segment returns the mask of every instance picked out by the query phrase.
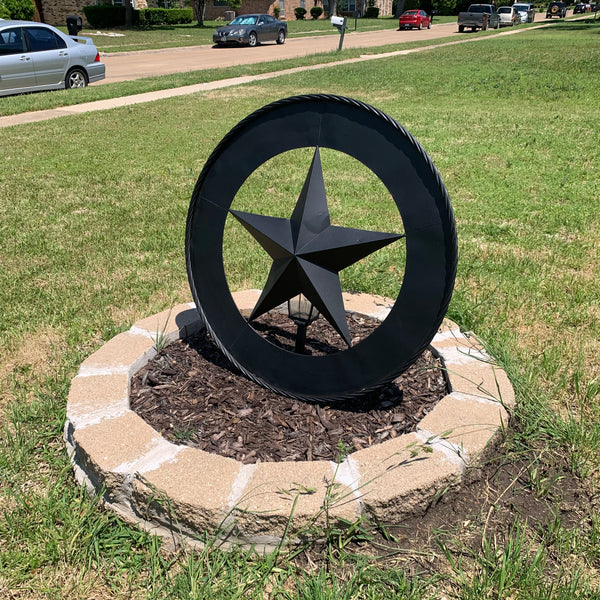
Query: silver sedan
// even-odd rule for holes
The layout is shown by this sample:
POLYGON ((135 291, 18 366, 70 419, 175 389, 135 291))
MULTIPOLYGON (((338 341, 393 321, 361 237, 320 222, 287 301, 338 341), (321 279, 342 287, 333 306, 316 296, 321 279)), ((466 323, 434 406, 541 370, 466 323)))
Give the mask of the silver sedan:
POLYGON ((91 83, 105 78, 105 65, 101 62, 98 51, 91 38, 67 35, 52 26, 35 22, 11 20, 0 20, 0 96, 37 91, 84 87, 91 83))
POLYGON ((267 14, 245 14, 237 17, 226 26, 220 27, 213 33, 213 42, 218 45, 235 44, 246 44, 253 48, 263 41, 274 41, 278 44, 284 44, 287 34, 287 23, 278 20, 274 17, 267 14))

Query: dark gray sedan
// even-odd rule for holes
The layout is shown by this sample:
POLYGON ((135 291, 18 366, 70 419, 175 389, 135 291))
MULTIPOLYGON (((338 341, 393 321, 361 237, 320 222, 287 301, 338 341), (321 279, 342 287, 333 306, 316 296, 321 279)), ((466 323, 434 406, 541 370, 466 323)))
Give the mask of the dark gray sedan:
POLYGON ((105 78, 105 66, 100 60, 99 53, 91 38, 67 35, 52 26, 35 22, 12 20, 0 20, 0 96, 37 91, 84 87, 91 83, 105 78))
POLYGON ((287 34, 287 23, 278 20, 272 16, 267 14, 247 14, 238 16, 226 26, 217 28, 213 35, 213 42, 218 45, 235 44, 243 44, 253 47, 262 42, 269 41, 276 41, 277 44, 284 44, 287 34))

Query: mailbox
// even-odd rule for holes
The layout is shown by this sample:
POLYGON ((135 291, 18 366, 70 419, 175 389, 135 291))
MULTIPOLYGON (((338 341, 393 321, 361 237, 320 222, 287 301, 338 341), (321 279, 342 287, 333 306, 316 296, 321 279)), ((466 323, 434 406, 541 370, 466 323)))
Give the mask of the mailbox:
POLYGON ((66 22, 69 36, 77 36, 80 31, 81 31, 82 27, 82 18, 77 15, 67 15, 66 22))
POLYGON ((344 26, 344 18, 342 17, 337 16, 333 16, 332 15, 331 20, 332 25, 339 28, 344 26))

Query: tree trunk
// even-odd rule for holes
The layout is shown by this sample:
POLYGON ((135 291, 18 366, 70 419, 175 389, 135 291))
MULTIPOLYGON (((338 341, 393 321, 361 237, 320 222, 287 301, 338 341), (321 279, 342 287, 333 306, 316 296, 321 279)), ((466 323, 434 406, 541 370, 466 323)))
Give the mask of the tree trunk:
POLYGON ((35 5, 37 12, 39 16, 40 22, 45 23, 44 15, 43 6, 42 0, 35 0, 35 5))
POLYGON ((133 23, 133 11, 132 0, 125 0, 125 24, 128 28, 132 27, 133 23))

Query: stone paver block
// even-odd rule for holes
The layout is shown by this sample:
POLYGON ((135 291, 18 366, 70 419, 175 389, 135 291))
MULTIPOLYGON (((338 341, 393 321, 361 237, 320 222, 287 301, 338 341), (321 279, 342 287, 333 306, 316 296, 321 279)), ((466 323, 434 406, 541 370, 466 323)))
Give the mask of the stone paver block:
POLYGON ((461 364, 447 364, 446 367, 452 392, 459 392, 466 395, 471 395, 481 399, 489 399, 498 401, 508 407, 514 406, 515 400, 514 390, 504 370, 497 366, 473 358, 469 363, 461 364))
POLYGON ((435 449, 429 452, 419 449, 425 444, 416 434, 408 434, 354 453, 350 457, 356 462, 361 475, 360 487, 361 499, 368 512, 373 513, 383 522, 396 522, 408 516, 422 514, 437 492, 456 482, 465 466, 459 458, 435 449), (411 456, 412 451, 418 452, 415 456, 411 456))
POLYGON ((72 435, 75 444, 77 463, 82 467, 93 484, 98 489, 104 482, 109 499, 113 494, 120 495, 123 491, 122 486, 135 470, 135 463, 162 440, 158 433, 133 412, 130 411, 123 416, 83 428, 77 428, 72 435))
POLYGON ((115 417, 125 413, 129 408, 129 383, 127 374, 78 376, 72 380, 68 397, 67 408, 67 418, 75 427, 83 427, 98 423, 103 420, 115 417))
POLYGON ((167 525, 174 519, 191 531, 215 531, 220 528, 227 516, 228 504, 232 489, 242 467, 240 463, 231 459, 192 448, 186 448, 172 460, 164 463, 156 469, 145 472, 142 477, 134 477, 132 505, 138 514, 147 520, 155 519, 167 525), (168 503, 159 501, 163 494, 170 499, 168 503))
MULTIPOLYGON (((332 463, 324 461, 306 462, 261 463, 257 465, 242 494, 235 502, 235 506, 241 510, 236 511, 236 527, 245 535, 266 534, 282 536, 291 516, 290 533, 294 533, 311 523, 323 506, 329 490, 329 518, 341 517, 350 520, 356 520, 359 515, 359 506, 350 488, 333 482, 334 474, 332 463)), ((321 527, 325 522, 324 513, 314 523, 321 527)))
POLYGON ((343 292, 344 303, 347 311, 363 314, 382 320, 388 315, 394 303, 393 300, 380 296, 362 293, 353 293, 343 292))
POLYGON ((489 401, 481 401, 467 397, 463 397, 459 394, 452 394, 443 398, 434 408, 419 424, 418 428, 430 434, 442 436, 455 447, 463 458, 468 461, 471 456, 475 456, 483 451, 500 427, 508 423, 508 415, 501 403, 489 401))
POLYGON ((112 371, 125 371, 131 374, 140 368, 155 354, 154 341, 149 337, 126 332, 117 335, 106 343, 82 363, 80 373, 92 372, 96 371, 108 373, 112 371))
POLYGON ((155 315, 138 321, 132 326, 132 331, 146 332, 155 343, 158 336, 164 335, 167 343, 171 342, 179 338, 185 338, 195 333, 201 328, 202 324, 200 317, 194 305, 189 303, 185 303, 173 307, 155 315))
POLYGON ((476 355, 480 355, 485 352, 479 340, 473 336, 466 336, 456 330, 440 334, 441 333, 436 334, 432 343, 435 348, 441 351, 448 349, 458 348, 459 352, 464 353, 468 355, 470 350, 476 355))
POLYGON ((72 381, 67 400, 69 410, 80 412, 85 411, 94 411, 121 400, 127 400, 129 389, 129 382, 126 374, 112 374, 108 375, 76 376, 72 381))
POLYGON ((260 290, 243 290, 241 291, 233 292, 232 295, 233 298, 239 311, 245 311, 252 310, 256 304, 260 296, 261 292, 260 290))
POLYGON ((444 318, 438 330, 437 336, 446 337, 454 337, 462 335, 458 326, 458 325, 446 318, 444 318))

